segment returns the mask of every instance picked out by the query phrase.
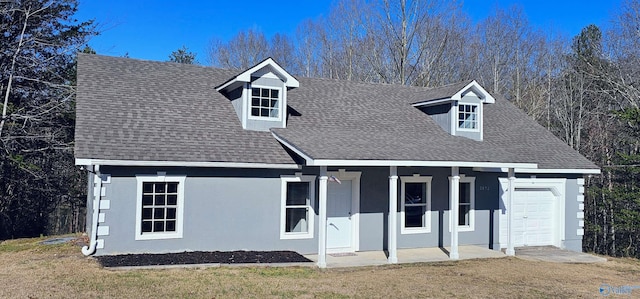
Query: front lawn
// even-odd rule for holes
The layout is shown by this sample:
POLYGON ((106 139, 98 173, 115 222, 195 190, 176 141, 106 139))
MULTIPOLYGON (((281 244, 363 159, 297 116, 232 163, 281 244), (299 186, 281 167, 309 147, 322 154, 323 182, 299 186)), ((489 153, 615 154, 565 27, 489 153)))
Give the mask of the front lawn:
MULTIPOLYGON (((307 267, 232 267, 118 271, 101 268, 95 259, 87 258, 82 255, 78 246, 70 244, 54 245, 40 245, 41 238, 3 241, 0 246, 0 298, 226 298, 300 297, 305 298, 325 297, 334 298, 360 297, 365 298, 429 298, 459 297, 466 298, 545 297, 576 297, 591 298, 600 296, 599 288, 604 284, 614 287, 640 286, 640 260, 611 258, 608 262, 595 264, 563 264, 527 261, 516 258, 485 259, 448 262, 321 270, 307 267)), ((640 289, 635 289, 631 297, 640 295, 640 289)))

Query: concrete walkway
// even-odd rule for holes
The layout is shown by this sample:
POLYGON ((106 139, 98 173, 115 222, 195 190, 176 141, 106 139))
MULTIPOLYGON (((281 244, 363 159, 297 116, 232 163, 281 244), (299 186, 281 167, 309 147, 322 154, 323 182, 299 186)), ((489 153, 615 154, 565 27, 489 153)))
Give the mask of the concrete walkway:
MULTIPOLYGON (((327 268, 353 267, 366 266, 384 265, 388 264, 387 257, 384 251, 365 251, 345 254, 327 254, 327 268)), ((409 263, 430 262, 449 261, 448 248, 417 248, 415 249, 398 249, 398 263, 409 263)), ((496 258, 505 257, 504 253, 486 248, 475 246, 459 246, 459 253, 460 259, 496 258)), ((315 262, 318 260, 317 255, 305 255, 305 257, 315 262)))
POLYGON ((606 262, 607 258, 596 256, 591 254, 579 252, 570 251, 551 246, 536 246, 532 247, 522 247, 516 248, 516 257, 523 259, 535 261, 539 261, 561 263, 593 263, 606 262))
MULTIPOLYGON (((539 247, 522 247, 516 248, 516 257, 527 260, 562 263, 591 263, 606 262, 606 258, 596 256, 591 254, 569 251, 550 246, 541 246, 539 247)), ((334 268, 388 265, 387 257, 384 251, 366 251, 344 254, 327 254, 327 268, 334 268)), ((169 265, 133 267, 118 267, 106 268, 112 270, 156 269, 185 268, 230 267, 289 267, 293 266, 304 267, 315 267, 318 259, 317 255, 304 255, 313 262, 295 263, 259 263, 237 264, 223 264, 169 265)), ((398 264, 449 261, 448 253, 449 248, 416 248, 414 249, 398 249, 398 264)), ((482 247, 465 245, 459 247, 459 255, 461 260, 470 259, 499 258, 507 256, 501 251, 497 251, 482 247)))

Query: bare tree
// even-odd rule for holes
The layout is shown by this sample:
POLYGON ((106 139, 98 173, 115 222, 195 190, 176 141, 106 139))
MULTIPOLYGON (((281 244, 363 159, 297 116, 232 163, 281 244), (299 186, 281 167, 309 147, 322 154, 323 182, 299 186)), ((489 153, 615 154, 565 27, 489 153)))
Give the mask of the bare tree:
POLYGON ((241 31, 227 43, 217 40, 211 41, 209 52, 209 59, 212 65, 226 68, 241 69, 245 69, 254 65, 268 57, 269 45, 263 33, 256 29, 250 29, 245 32, 241 31))
POLYGON ((88 37, 94 34, 92 21, 79 23, 73 19, 78 3, 72 0, 49 1, 43 0, 25 1, 0 1, 0 43, 2 47, 0 54, 0 93, 2 97, 2 119, 0 123, 0 212, 0 238, 41 234, 46 232, 48 215, 59 203, 66 202, 83 203, 81 188, 77 188, 78 183, 82 184, 82 176, 78 177, 79 170, 73 166, 73 123, 75 91, 75 59, 73 54, 86 44, 88 37))
POLYGON ((307 77, 321 77, 321 66, 319 60, 321 50, 318 41, 320 40, 319 36, 319 32, 324 30, 323 28, 311 20, 306 20, 297 27, 296 38, 298 46, 297 50, 296 58, 300 74, 307 77))
POLYGON ((277 33, 271 38, 269 47, 268 54, 271 57, 276 61, 283 67, 289 71, 293 73, 298 73, 295 53, 296 53, 296 49, 291 39, 287 35, 277 33))

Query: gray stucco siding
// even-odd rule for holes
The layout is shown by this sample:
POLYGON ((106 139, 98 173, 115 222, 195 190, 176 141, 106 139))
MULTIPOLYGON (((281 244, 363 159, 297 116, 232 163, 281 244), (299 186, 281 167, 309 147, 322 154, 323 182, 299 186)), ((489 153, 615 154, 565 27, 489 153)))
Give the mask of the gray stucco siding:
POLYGON ((86 232, 89 236, 94 232, 92 227, 93 223, 93 214, 94 192, 94 174, 90 172, 87 172, 87 191, 86 206, 87 216, 85 220, 86 232))
MULTIPOLYGON (((104 249, 98 249, 97 255, 127 253, 151 253, 193 251, 270 250, 292 250, 302 253, 317 252, 316 229, 313 239, 280 240, 281 182, 280 175, 294 174, 288 171, 258 170, 244 170, 241 176, 232 176, 238 171, 219 169, 210 171, 198 169, 193 170, 177 169, 167 171, 167 175, 186 175, 184 196, 183 237, 175 239, 135 240, 137 185, 135 173, 150 173, 144 170, 135 171, 123 176, 123 170, 111 169, 118 174, 112 174, 110 183, 107 187, 105 199, 110 200, 110 209, 101 211, 105 213, 105 222, 100 225, 109 225, 109 235, 98 237, 104 239, 104 249)), ((314 220, 317 222, 317 215, 313 214, 314 220)), ((314 211, 317 203, 313 202, 314 211)))
MULTIPOLYGON (((450 168, 443 168, 398 167, 398 177, 418 175, 425 176, 432 176, 431 207, 431 228, 429 233, 401 234, 401 179, 398 179, 397 242, 399 248, 412 248, 446 246, 450 246, 449 213, 449 182, 450 168)), ((360 251, 387 249, 388 232, 389 182, 389 168, 382 167, 359 168, 348 168, 347 171, 362 171, 361 181, 360 216, 360 251)), ((497 241, 499 229, 497 219, 499 211, 499 184, 497 174, 473 172, 463 170, 462 173, 475 178, 475 222, 473 231, 459 233, 459 245, 478 245, 499 250, 499 246, 493 246, 497 241)))
POLYGON ((252 82, 250 82, 254 85, 257 85, 271 87, 278 87, 282 88, 284 87, 284 83, 282 80, 273 78, 263 77, 252 77, 252 82))
POLYGON ((425 107, 420 108, 420 110, 432 117, 432 118, 442 129, 451 134, 451 113, 452 104, 449 102, 443 104, 425 107))
POLYGON ((563 248, 568 250, 582 252, 582 235, 578 235, 578 230, 584 228, 579 225, 579 221, 585 219, 576 217, 581 211, 584 216, 583 209, 580 209, 580 205, 585 203, 578 201, 578 196, 583 194, 579 192, 580 186, 577 182, 577 178, 567 179, 565 194, 565 217, 564 226, 565 236, 562 245, 563 248))
POLYGON ((369 251, 386 249, 387 239, 388 201, 389 169, 382 167, 371 167, 367 168, 347 169, 347 171, 362 171, 361 179, 360 196, 359 249, 362 251, 369 251))
MULTIPOLYGON (((460 173, 467 177, 475 177, 474 192, 475 192, 473 230, 469 231, 459 231, 459 245, 476 245, 489 248, 496 248, 493 243, 497 241, 498 222, 496 218, 496 212, 499 208, 499 182, 496 174, 476 172, 471 171, 468 169, 461 169, 460 173)), ((433 210, 438 214, 438 221, 439 229, 435 231, 440 233, 438 246, 449 246, 451 242, 450 222, 449 183, 450 169, 444 168, 438 176, 434 176, 432 183, 433 190, 432 193, 433 210)))
MULTIPOLYGON (((152 253, 194 251, 271 250, 292 250, 303 254, 317 253, 318 215, 318 182, 316 177, 315 200, 312 204, 314 227, 313 239, 280 239, 281 199, 281 176, 301 172, 305 175, 318 176, 318 167, 304 167, 300 170, 210 168, 102 167, 102 173, 110 174, 110 182, 104 185, 107 194, 101 199, 110 201, 109 210, 101 210, 106 220, 99 226, 109 226, 109 235, 97 237, 104 240, 104 248, 97 251, 97 255, 129 253, 152 253), (138 200, 136 175, 156 175, 158 171, 166 172, 166 176, 185 175, 184 192, 183 237, 176 239, 135 240, 136 206, 138 200)), ((451 168, 398 167, 397 248, 442 247, 450 246, 449 179, 451 168), (409 177, 415 174, 432 177, 431 188, 430 233, 405 234, 401 233, 401 195, 402 177, 409 177)), ((359 251, 385 250, 388 243, 389 167, 352 167, 344 169, 348 172, 360 171, 359 251)), ((476 245, 500 250, 499 242, 501 206, 499 177, 505 177, 504 173, 475 172, 467 168, 461 168, 461 175, 475 178, 474 230, 459 232, 459 245, 476 245)), ((580 251, 582 238, 577 232, 579 220, 576 216, 580 211, 577 199, 580 191, 576 176, 567 179, 565 194, 565 225, 562 246, 570 250, 580 251)), ((525 179, 527 174, 517 174, 525 179)), ((338 171, 337 167, 327 171, 338 171)))
POLYGON ((243 87, 239 87, 230 92, 227 96, 230 99, 236 113, 240 122, 242 122, 242 99, 243 87))

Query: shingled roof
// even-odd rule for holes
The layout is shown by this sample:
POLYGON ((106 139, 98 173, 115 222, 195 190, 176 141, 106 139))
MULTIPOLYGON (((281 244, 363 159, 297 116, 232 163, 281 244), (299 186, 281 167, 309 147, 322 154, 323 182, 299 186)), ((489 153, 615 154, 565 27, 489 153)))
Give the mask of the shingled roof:
MULTIPOLYGON (((385 84, 374 84, 315 78, 299 78, 300 87, 289 91, 287 97, 289 107, 299 113, 289 116, 286 128, 271 130, 277 137, 312 159, 488 162, 511 163, 537 163, 539 168, 556 169, 598 169, 595 165, 554 136, 505 99, 498 96, 494 104, 485 104, 483 142, 451 135, 440 128, 433 119, 410 104, 449 97, 469 83, 463 82, 432 89, 385 84)), ((76 138, 76 158, 155 161, 203 161, 290 164, 295 161, 271 133, 243 130, 230 101, 213 89, 238 74, 234 71, 199 66, 79 54, 76 138)))
POLYGON ((117 160, 150 161, 220 162, 284 164, 295 164, 294 160, 269 132, 260 132, 243 130, 230 101, 213 88, 233 76, 238 72, 184 64, 146 61, 86 54, 78 54, 78 78, 75 158, 117 160))

